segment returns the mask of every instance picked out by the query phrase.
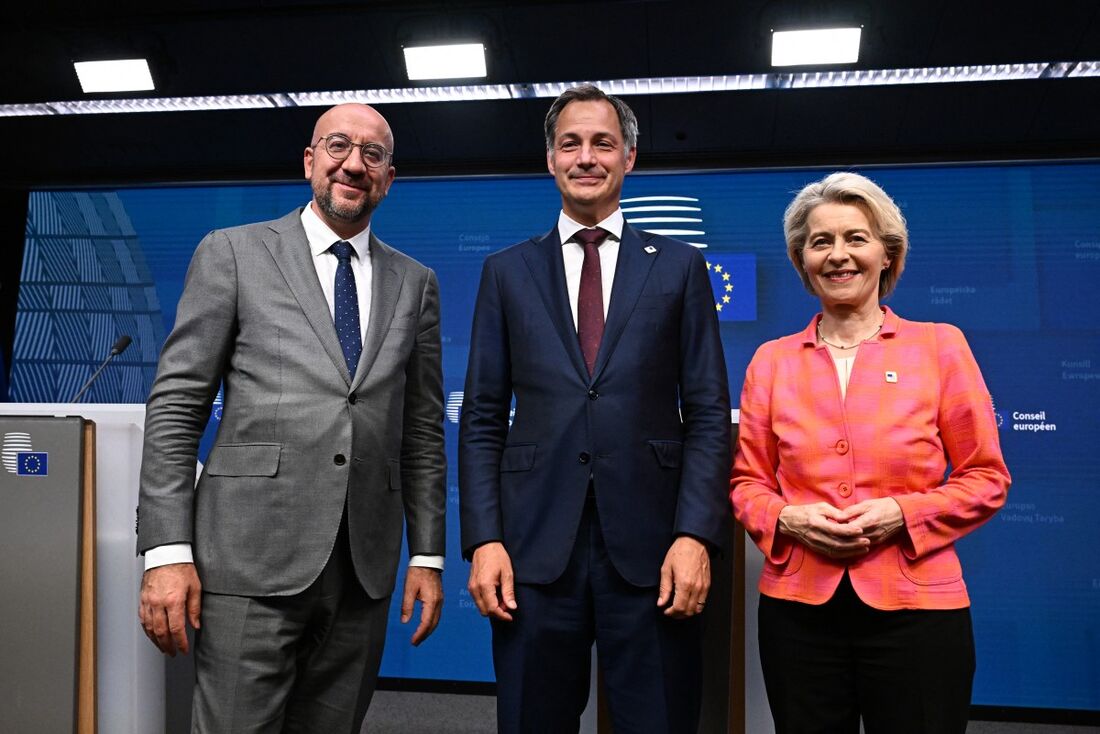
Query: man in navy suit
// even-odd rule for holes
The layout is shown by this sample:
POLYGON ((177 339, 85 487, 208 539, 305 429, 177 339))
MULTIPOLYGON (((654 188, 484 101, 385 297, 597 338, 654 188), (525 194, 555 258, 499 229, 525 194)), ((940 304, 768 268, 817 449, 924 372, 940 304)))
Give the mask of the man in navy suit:
POLYGON ((694 247, 626 225, 619 203, 623 180, 636 161, 637 120, 628 105, 588 84, 565 92, 552 104, 545 123, 548 166, 561 192, 562 210, 552 231, 491 255, 485 262, 475 311, 461 425, 459 468, 463 554, 472 561, 469 589, 481 613, 492 621, 500 732, 575 732, 588 697, 591 645, 596 644, 616 733, 696 732, 700 699, 701 621, 710 581, 710 554, 721 546, 728 517, 729 393, 716 313, 703 256, 694 247))

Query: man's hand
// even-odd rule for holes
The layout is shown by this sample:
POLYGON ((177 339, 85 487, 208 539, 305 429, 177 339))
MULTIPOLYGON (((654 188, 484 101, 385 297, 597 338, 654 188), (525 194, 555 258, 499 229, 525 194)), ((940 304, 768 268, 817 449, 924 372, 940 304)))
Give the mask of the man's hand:
POLYGON ((193 563, 175 563, 146 570, 143 576, 139 608, 139 618, 146 635, 165 654, 174 657, 177 650, 185 654, 189 652, 189 645, 186 633, 186 621, 197 630, 200 626, 201 598, 201 585, 193 563))
POLYGON ((862 535, 872 546, 881 543, 901 529, 904 525, 904 516, 898 503, 892 496, 874 499, 865 500, 842 510, 837 520, 859 527, 862 531, 862 535))
POLYGON ((675 540, 666 555, 660 574, 659 595, 657 601, 657 607, 665 607, 664 615, 674 618, 686 618, 702 612, 704 608, 711 581, 709 553, 705 545, 697 539, 682 535, 675 540))
POLYGON ((440 571, 427 567, 411 566, 407 568, 401 611, 401 623, 407 623, 412 618, 415 600, 419 600, 421 604, 420 621, 411 638, 412 645, 417 646, 431 635, 439 623, 443 601, 443 592, 440 571))
POLYGON ((509 555, 501 542, 491 542, 480 546, 474 551, 468 588, 481 614, 502 621, 512 621, 512 614, 517 608, 514 592, 514 575, 509 555))
POLYGON ((825 502, 803 505, 789 505, 783 508, 778 517, 778 527, 780 532, 793 537, 808 547, 824 555, 834 558, 845 558, 864 555, 869 552, 870 542, 864 535, 863 527, 857 522, 851 522, 849 514, 825 502))

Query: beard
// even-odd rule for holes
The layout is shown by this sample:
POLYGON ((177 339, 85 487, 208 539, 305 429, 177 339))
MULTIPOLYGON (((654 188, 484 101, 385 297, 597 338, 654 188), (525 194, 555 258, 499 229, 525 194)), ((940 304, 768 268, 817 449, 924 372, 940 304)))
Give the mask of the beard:
POLYGON ((327 215, 335 220, 347 222, 357 222, 369 217, 380 202, 380 198, 375 195, 373 191, 368 190, 365 198, 358 202, 334 199, 332 191, 332 179, 313 183, 314 198, 319 208, 327 215))

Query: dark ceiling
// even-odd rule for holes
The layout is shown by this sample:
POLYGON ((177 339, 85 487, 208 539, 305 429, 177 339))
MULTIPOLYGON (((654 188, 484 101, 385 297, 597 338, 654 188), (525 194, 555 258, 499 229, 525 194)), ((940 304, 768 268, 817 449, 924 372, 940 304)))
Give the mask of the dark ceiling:
MULTIPOLYGON (((407 87, 401 46, 457 37, 486 43, 490 84, 768 72, 771 30, 840 23, 865 27, 857 70, 999 63, 1100 60, 1100 1, 1018 3, 970 0, 903 2, 880 0, 701 2, 325 2, 264 0, 78 3, 43 1, 3 11, 0 38, 0 104, 82 99, 71 61, 136 56, 149 58, 159 97, 407 87)), ((627 97, 642 123, 638 168, 746 167, 1036 158, 1080 158, 1100 155, 1100 78, 825 89, 771 90, 627 97)), ((320 107, 261 110, 0 118, 7 159, 0 181, 4 187, 194 180, 288 179, 301 174, 301 153, 320 107)), ((395 104, 380 107, 395 131, 399 175, 542 171, 541 121, 549 99, 513 101, 395 104)))

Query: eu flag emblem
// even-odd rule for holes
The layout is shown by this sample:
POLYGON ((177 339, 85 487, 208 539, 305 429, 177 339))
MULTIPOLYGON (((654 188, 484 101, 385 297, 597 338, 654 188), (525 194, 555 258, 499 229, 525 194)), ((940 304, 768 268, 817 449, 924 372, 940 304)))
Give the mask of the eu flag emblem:
POLYGON ((19 452, 17 455, 17 469, 16 474, 20 476, 44 476, 48 475, 48 452, 19 452))
POLYGON ((706 253, 706 265, 719 321, 755 321, 757 316, 756 303, 756 254, 744 253, 706 253))

